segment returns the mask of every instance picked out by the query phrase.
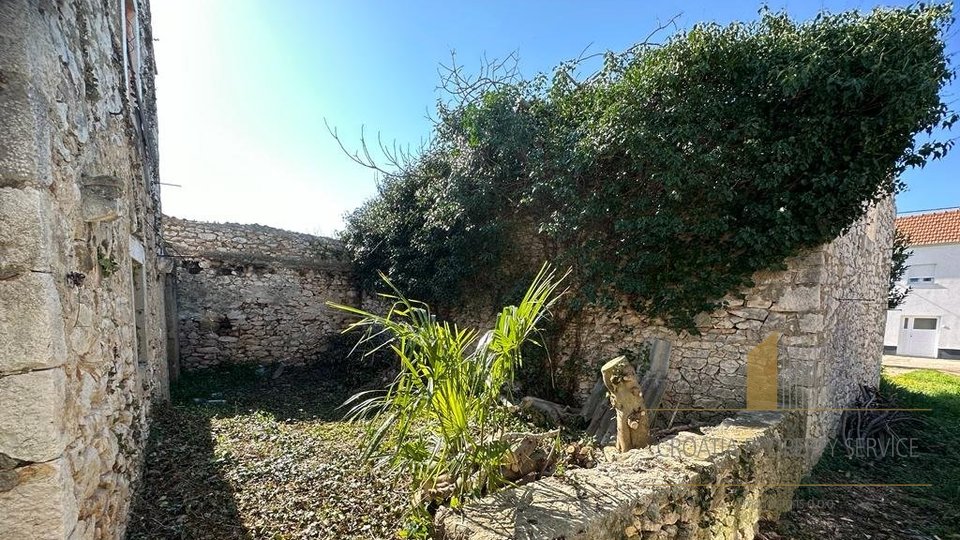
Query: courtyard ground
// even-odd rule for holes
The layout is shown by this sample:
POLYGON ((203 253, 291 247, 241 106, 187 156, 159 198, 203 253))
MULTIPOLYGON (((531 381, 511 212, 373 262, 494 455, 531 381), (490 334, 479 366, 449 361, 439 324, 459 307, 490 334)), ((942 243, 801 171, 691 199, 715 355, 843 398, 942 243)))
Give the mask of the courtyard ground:
POLYGON ((890 355, 883 355, 883 365, 887 374, 896 375, 919 369, 927 369, 940 371, 954 375, 960 376, 960 359, 939 359, 890 355))
POLYGON ((340 369, 316 367, 312 368, 288 368, 277 377, 275 369, 258 371, 252 368, 235 368, 186 377, 173 388, 172 403, 157 407, 147 455, 142 489, 135 501, 127 539, 203 539, 392 538, 407 495, 401 481, 369 472, 361 463, 363 428, 340 421, 344 412, 337 407, 354 391, 380 381, 365 380, 357 375, 342 375, 340 369))
MULTIPOLYGON (((187 377, 174 387, 172 403, 156 408, 143 483, 136 500, 128 530, 128 539, 210 539, 393 538, 407 496, 403 480, 371 472, 360 461, 364 429, 341 421, 343 411, 337 408, 354 391, 382 384, 380 377, 354 373, 345 375, 336 367, 288 368, 282 372, 239 368, 187 377)), ((920 451, 914 458, 868 462, 827 455, 806 483, 932 483, 932 488, 825 487, 800 489, 794 509, 777 524, 764 523, 761 539, 869 538, 873 539, 960 538, 960 377, 923 370, 895 376, 885 375, 883 392, 896 394, 901 407, 932 408, 927 424, 911 435, 919 441, 920 451)))

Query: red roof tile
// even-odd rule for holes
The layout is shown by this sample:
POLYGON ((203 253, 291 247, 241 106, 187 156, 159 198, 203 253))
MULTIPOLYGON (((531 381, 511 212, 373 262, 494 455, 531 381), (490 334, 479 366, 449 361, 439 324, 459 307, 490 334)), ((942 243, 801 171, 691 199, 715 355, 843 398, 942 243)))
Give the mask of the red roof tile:
POLYGON ((911 215, 897 218, 896 223, 897 229, 908 236, 910 245, 919 245, 953 243, 960 243, 960 209, 932 213, 911 215))

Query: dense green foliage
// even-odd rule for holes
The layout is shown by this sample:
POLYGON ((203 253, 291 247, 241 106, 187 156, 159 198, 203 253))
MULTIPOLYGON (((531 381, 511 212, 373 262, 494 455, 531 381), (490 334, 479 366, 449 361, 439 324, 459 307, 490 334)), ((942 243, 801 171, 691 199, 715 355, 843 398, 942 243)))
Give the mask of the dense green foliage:
POLYGON ((384 179, 379 195, 349 216, 343 238, 368 286, 381 269, 411 295, 449 305, 494 269, 509 265, 510 239, 528 233, 557 253, 521 253, 525 258, 554 258, 560 265, 573 267, 577 302, 629 301, 634 308, 678 328, 691 328, 695 314, 714 308, 725 294, 748 284, 754 271, 779 267, 787 256, 831 240, 862 216, 867 206, 901 190, 900 172, 946 153, 949 143, 916 144, 915 136, 955 122, 938 93, 952 77, 941 36, 951 22, 949 6, 922 7, 820 16, 807 23, 795 23, 782 14, 763 11, 758 22, 725 26, 703 23, 656 46, 641 44, 620 55, 606 54, 602 69, 588 77, 575 77, 583 62, 563 63, 552 76, 523 80, 509 76, 464 81, 456 71, 449 102, 440 106, 434 137, 423 153, 384 179))
POLYGON ((400 372, 387 390, 362 392, 346 403, 353 405, 347 417, 372 420, 367 456, 382 457, 412 479, 415 491, 411 510, 422 513, 427 503, 451 501, 452 505, 468 496, 484 494, 504 483, 501 467, 509 445, 502 437, 510 423, 510 414, 503 400, 503 393, 510 391, 517 370, 522 363, 522 346, 531 339, 557 298, 557 288, 561 280, 547 267, 543 267, 517 306, 504 307, 498 316, 494 328, 482 334, 437 320, 427 304, 408 299, 387 280, 386 284, 394 291, 392 308, 383 316, 335 303, 329 305, 360 317, 348 330, 361 329, 366 331, 364 339, 390 349, 399 360, 400 372))
POLYGON ((888 289, 888 305, 887 309, 895 309, 901 305, 905 300, 911 289, 902 285, 901 281, 906 271, 909 267, 907 262, 913 251, 909 249, 909 238, 897 229, 895 235, 892 250, 891 265, 888 289))

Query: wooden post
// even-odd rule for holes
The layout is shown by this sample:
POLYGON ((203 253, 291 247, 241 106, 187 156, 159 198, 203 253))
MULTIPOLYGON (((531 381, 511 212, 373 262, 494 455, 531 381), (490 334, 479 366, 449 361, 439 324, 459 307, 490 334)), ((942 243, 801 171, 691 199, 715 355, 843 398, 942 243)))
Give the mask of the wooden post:
POLYGON ((649 423, 648 416, 644 403, 644 397, 635 370, 623 355, 609 361, 602 367, 601 371, 604 383, 610 394, 611 403, 617 412, 617 450, 623 452, 637 448, 641 448, 649 445, 649 423))

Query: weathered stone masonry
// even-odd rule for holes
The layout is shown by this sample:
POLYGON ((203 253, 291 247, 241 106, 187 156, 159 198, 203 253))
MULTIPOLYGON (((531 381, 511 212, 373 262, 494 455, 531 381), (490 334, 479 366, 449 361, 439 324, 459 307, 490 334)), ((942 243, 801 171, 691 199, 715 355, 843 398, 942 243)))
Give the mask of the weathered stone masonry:
MULTIPOLYGON (((586 312, 577 335, 567 334, 561 342, 561 356, 578 355, 593 375, 604 360, 639 348, 652 337, 671 341, 671 365, 663 408, 736 409, 746 405, 746 354, 772 333, 779 333, 779 387, 781 408, 834 408, 846 406, 855 398, 861 385, 876 386, 879 382, 887 284, 893 233, 894 208, 890 200, 871 209, 867 215, 836 240, 785 262, 786 270, 757 273, 753 278, 754 286, 726 297, 726 307, 698 317, 699 335, 679 334, 645 320, 630 310, 586 312)), ((820 438, 825 445, 839 416, 836 412, 810 415, 807 435, 820 438)), ((586 377, 584 385, 592 385, 596 378, 586 377)))
POLYGON ((133 484, 139 475, 151 401, 167 394, 163 292, 165 276, 158 251, 159 201, 150 11, 146 0, 5 0, 0 3, 0 539, 122 538, 133 484))
MULTIPOLYGON (((588 312, 575 333, 563 335, 560 355, 577 355, 592 375, 604 360, 641 347, 651 338, 665 339, 672 344, 668 382, 662 407, 708 409, 707 416, 734 416, 700 434, 684 432, 646 449, 629 451, 616 461, 501 492, 456 511, 444 510, 436 518, 443 539, 567 538, 579 540, 609 538, 648 539, 754 538, 758 519, 775 519, 789 507, 794 484, 815 464, 836 429, 842 407, 851 406, 861 385, 877 386, 879 379, 894 210, 889 200, 870 210, 865 217, 834 241, 786 262, 786 270, 754 275, 755 286, 727 298, 727 307, 698 317, 700 335, 678 334, 645 320, 629 310, 588 312), (731 412, 746 407, 747 353, 772 334, 778 334, 778 408, 784 412, 731 412)), ((595 376, 586 376, 585 383, 592 384, 595 376)))
POLYGON ((299 364, 318 359, 342 330, 347 318, 326 306, 326 300, 354 306, 360 298, 350 279, 350 268, 338 243, 334 240, 257 225, 219 224, 165 218, 165 236, 177 261, 177 308, 181 368, 188 371, 223 364, 299 364))

